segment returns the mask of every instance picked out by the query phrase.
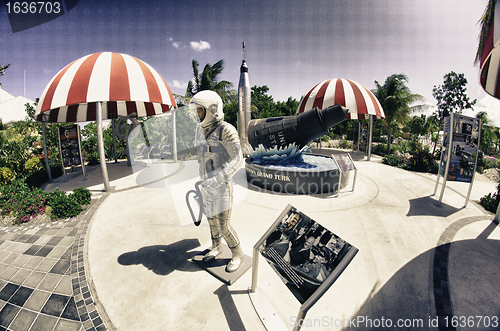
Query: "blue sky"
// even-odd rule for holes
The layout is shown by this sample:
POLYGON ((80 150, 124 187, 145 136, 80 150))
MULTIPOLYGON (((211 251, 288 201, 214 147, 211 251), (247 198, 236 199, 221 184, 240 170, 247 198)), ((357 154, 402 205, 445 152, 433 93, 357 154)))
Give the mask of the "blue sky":
POLYGON ((431 105, 436 103, 432 95, 432 86, 442 84, 444 75, 452 71, 464 73, 469 82, 468 95, 479 100, 475 111, 487 110, 491 119, 500 125, 500 102, 486 95, 479 86, 478 79, 479 68, 473 64, 479 29, 478 23, 488 0, 417 0, 411 1, 389 0, 265 0, 239 1, 183 0, 121 1, 81 0, 72 10, 52 21, 20 32, 12 33, 4 5, 0 5, 0 64, 12 64, 1 79, 4 89, 14 95, 24 95, 24 74, 26 70, 26 96, 33 100, 41 95, 45 86, 58 71, 74 60, 91 53, 109 51, 132 55, 148 63, 160 73, 175 94, 184 94, 187 81, 192 78, 191 59, 197 59, 201 70, 205 64, 225 59, 225 66, 221 79, 229 80, 237 87, 242 56, 242 41, 246 41, 246 53, 251 85, 267 85, 274 100, 285 100, 290 96, 298 100, 314 85, 326 79, 345 78, 354 80, 373 90, 375 79, 381 83, 391 74, 404 72, 408 77, 411 90, 424 96, 431 105))

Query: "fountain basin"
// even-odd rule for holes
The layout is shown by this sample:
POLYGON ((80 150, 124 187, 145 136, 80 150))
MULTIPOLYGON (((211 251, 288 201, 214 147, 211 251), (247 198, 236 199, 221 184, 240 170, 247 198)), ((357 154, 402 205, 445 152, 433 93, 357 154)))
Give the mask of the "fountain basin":
POLYGON ((293 163, 285 165, 275 165, 254 163, 250 157, 245 160, 245 165, 247 182, 258 187, 271 191, 290 194, 315 194, 334 193, 348 185, 350 172, 343 173, 339 184, 340 172, 332 158, 327 156, 312 154, 305 154, 303 157, 304 162, 293 163))

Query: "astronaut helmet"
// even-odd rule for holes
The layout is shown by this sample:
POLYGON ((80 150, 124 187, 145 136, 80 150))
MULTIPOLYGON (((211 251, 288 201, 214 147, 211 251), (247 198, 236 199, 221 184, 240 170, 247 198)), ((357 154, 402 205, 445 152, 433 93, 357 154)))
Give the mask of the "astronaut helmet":
POLYGON ((224 120, 223 106, 223 102, 219 95, 215 92, 210 90, 205 90, 199 92, 193 96, 190 103, 189 108, 197 110, 201 125, 204 127, 218 120, 224 120))

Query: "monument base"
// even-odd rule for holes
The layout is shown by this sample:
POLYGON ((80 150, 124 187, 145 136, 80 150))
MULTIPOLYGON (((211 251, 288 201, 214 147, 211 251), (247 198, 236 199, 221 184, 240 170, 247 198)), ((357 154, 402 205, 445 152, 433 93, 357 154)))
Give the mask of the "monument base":
POLYGON ((192 261, 198 264, 208 272, 223 282, 228 285, 232 285, 250 268, 252 263, 252 259, 248 256, 244 254, 240 267, 235 271, 230 273, 226 271, 226 267, 232 258, 232 254, 230 249, 225 244, 221 244, 223 248, 222 254, 212 261, 207 263, 203 261, 203 257, 211 250, 206 248, 200 255, 193 256, 192 261))
POLYGON ((280 167, 275 165, 265 165, 254 163, 250 157, 245 160, 245 165, 247 182, 255 186, 271 191, 289 194, 325 194, 336 193, 347 185, 349 181, 349 172, 342 176, 335 163, 332 158, 323 155, 307 154, 303 157, 322 165, 318 166, 311 163, 311 168, 280 167), (327 169, 323 166, 326 161, 331 161, 331 168, 327 169))

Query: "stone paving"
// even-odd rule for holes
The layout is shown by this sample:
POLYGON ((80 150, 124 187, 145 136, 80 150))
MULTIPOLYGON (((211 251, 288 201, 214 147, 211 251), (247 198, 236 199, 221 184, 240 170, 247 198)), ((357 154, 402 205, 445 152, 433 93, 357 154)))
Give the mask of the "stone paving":
POLYGON ((102 196, 92 202, 89 208, 76 217, 56 222, 37 225, 0 228, 0 330, 24 331, 49 330, 79 331, 86 330, 108 330, 96 307, 85 271, 84 251, 86 234, 94 212, 107 196, 102 196))
MULTIPOLYGON (((94 195, 92 204, 77 217, 52 223, 0 228, 0 330, 20 331, 25 330, 111 330, 115 329, 97 298, 87 259, 89 231, 96 211, 107 200, 106 207, 113 199, 106 200, 110 194, 104 194, 100 196, 94 195)), ((453 220, 441 234, 430 252, 431 270, 431 291, 436 311, 440 324, 438 330, 455 330, 440 323, 446 318, 457 314, 460 310, 452 304, 450 296, 453 292, 449 283, 450 273, 449 268, 458 231, 477 222, 492 221, 493 215, 485 213, 482 215, 468 216, 453 220)), ((486 236, 498 225, 493 223, 481 235, 486 236)), ((445 208, 435 215, 442 219, 448 216, 445 208)), ((419 209, 429 208, 429 204, 420 202, 419 209)), ((135 186, 127 190, 134 192, 135 186)), ((103 294, 99 292, 102 300, 103 294)))

